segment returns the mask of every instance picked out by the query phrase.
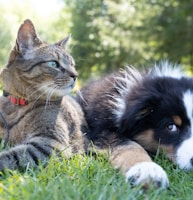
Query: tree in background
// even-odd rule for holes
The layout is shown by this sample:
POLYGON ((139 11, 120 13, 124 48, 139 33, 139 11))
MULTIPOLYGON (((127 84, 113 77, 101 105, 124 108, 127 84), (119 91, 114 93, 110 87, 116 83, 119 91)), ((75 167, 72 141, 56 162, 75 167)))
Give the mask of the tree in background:
POLYGON ((135 9, 129 1, 125 0, 98 0, 94 1, 90 0, 71 0, 66 2, 72 15, 71 20, 72 23, 71 30, 74 42, 74 46, 72 50, 82 77, 86 77, 103 73, 131 64, 139 66, 144 63, 145 59, 142 55, 142 49, 143 41, 135 39, 135 29, 141 21, 137 19, 135 9))
MULTIPOLYGON (((2 19, 4 19, 4 18, 0 16, 0 67, 3 67, 8 56, 8 53, 11 48, 11 43, 12 39, 11 28, 10 26, 7 26, 7 21, 2 19)), ((1 7, 0 9, 0 13, 4 12, 3 11, 1 7)))
MULTIPOLYGON (((46 10, 41 3, 42 1, 38 2, 39 6, 39 10, 34 4, 34 0, 25 0, 27 1, 13 0, 15 1, 10 0, 2 1, 0 0, 0 68, 4 65, 7 59, 10 49, 15 45, 15 41, 17 34, 18 29, 21 24, 25 19, 30 18, 34 22, 36 29, 37 27, 38 32, 45 41, 53 42, 65 37, 70 33, 69 28, 67 24, 69 20, 68 19, 69 14, 65 14, 65 19, 67 19, 63 21, 59 20, 63 18, 63 13, 53 9, 56 9, 51 7, 52 11, 50 15, 46 10)), ((61 11, 64 3, 59 0, 62 3, 58 4, 61 5, 60 11, 61 11)))
POLYGON ((72 40, 70 50, 76 61, 77 69, 80 75, 78 80, 85 80, 88 78, 96 77, 104 73, 118 69, 127 65, 133 65, 137 68, 151 66, 157 61, 161 59, 168 59, 174 62, 180 63, 187 69, 193 72, 193 5, 192 0, 180 1, 182 0, 94 0, 57 0, 63 3, 56 15, 52 15, 44 18, 32 12, 29 2, 33 3, 33 0, 29 0, 24 2, 18 1, 22 5, 9 4, 9 12, 0 7, 0 61, 1 67, 7 58, 8 53, 15 40, 18 27, 21 22, 26 18, 30 17, 34 22, 42 38, 47 41, 54 42, 64 37, 71 32, 72 40))
POLYGON ((193 7, 191 0, 184 1, 178 0, 129 0, 98 0, 94 1, 90 0, 72 0, 67 2, 67 4, 72 16, 71 20, 72 24, 71 30, 74 41, 74 47, 72 51, 77 61, 78 66, 81 72, 81 76, 87 77, 93 74, 95 76, 99 73, 107 72, 124 66, 128 64, 131 64, 137 67, 146 66, 150 66, 161 59, 168 59, 174 62, 180 63, 190 70, 193 65, 193 7))
POLYGON ((193 2, 190 0, 182 1, 178 0, 170 0, 166 2, 163 1, 159 6, 162 7, 160 14, 153 17, 149 19, 149 25, 153 23, 155 41, 159 41, 156 50, 156 54, 160 53, 160 57, 165 57, 175 62, 181 63, 189 67, 193 67, 193 2))

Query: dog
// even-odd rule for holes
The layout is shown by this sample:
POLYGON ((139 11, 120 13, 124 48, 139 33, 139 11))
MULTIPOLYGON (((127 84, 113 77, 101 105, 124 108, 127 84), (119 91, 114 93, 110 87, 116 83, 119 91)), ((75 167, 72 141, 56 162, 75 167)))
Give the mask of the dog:
POLYGON ((109 152, 109 158, 114 168, 119 168, 125 175, 127 181, 133 185, 141 185, 146 188, 153 184, 154 187, 167 188, 169 184, 167 175, 163 168, 154 162, 150 156, 156 154, 158 150, 163 153, 172 161, 182 169, 193 170, 193 78, 186 76, 180 66, 165 61, 160 63, 149 70, 145 72, 141 72, 132 67, 127 67, 124 69, 106 76, 98 80, 92 82, 82 88, 77 98, 84 112, 89 128, 88 138, 93 144, 95 148, 109 152))

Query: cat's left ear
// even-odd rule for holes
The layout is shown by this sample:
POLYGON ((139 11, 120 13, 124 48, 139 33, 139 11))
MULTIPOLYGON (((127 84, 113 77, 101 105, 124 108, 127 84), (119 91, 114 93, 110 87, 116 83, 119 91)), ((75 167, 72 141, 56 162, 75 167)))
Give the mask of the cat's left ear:
POLYGON ((16 51, 22 53, 20 54, 25 54, 27 51, 32 49, 36 47, 41 45, 42 43, 42 42, 38 37, 36 33, 35 27, 31 21, 32 20, 26 19, 22 25, 21 25, 19 29, 17 38, 15 47, 16 51))
POLYGON ((66 48, 66 47, 69 42, 71 38, 71 35, 68 35, 67 37, 60 41, 55 44, 62 47, 62 48, 66 48))

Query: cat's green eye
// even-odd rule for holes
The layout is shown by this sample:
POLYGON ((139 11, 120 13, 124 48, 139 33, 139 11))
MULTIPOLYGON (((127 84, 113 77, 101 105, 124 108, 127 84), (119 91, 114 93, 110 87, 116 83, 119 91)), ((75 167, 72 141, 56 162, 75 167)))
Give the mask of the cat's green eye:
POLYGON ((55 61, 51 61, 47 62, 49 66, 53 68, 57 68, 58 67, 58 63, 55 61))

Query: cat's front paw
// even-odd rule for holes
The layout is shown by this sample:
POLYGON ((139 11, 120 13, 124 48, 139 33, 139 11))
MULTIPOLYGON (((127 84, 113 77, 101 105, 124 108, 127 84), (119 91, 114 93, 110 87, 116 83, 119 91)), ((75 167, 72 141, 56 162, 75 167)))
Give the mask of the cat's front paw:
POLYGON ((126 173, 126 181, 135 186, 136 185, 141 185, 144 187, 142 188, 148 189, 150 185, 152 185, 156 188, 167 188, 169 185, 169 181, 166 172, 157 164, 153 162, 141 162, 131 167, 126 173))

